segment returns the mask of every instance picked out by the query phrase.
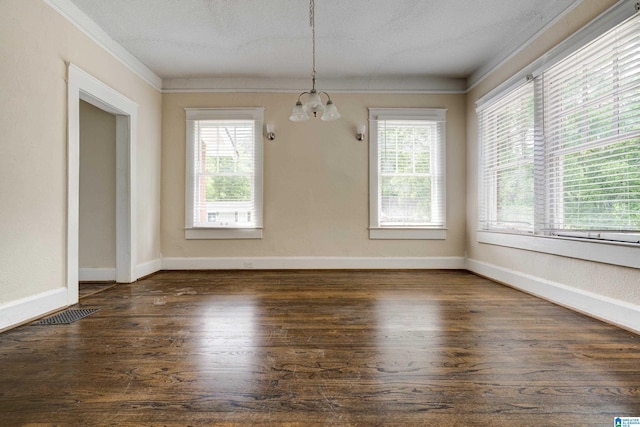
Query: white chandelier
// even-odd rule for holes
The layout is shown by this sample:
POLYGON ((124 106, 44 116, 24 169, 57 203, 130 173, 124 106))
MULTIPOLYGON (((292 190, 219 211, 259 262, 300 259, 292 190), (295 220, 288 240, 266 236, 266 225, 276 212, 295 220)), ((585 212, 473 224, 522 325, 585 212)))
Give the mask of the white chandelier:
POLYGON ((315 41, 315 28, 314 5, 314 0, 310 0, 309 9, 309 19, 312 32, 312 56, 313 60, 312 71, 312 87, 311 91, 302 93, 298 96, 298 100, 293 108, 292 113, 289 119, 292 121, 297 122, 308 120, 310 116, 317 117, 318 113, 321 113, 321 119, 325 121, 332 121, 341 118, 340 114, 330 98, 329 94, 323 91, 317 92, 315 87, 316 79, 315 54, 316 54, 315 41), (323 104, 321 94, 327 95, 327 104, 323 104), (306 102, 302 103, 302 97, 306 95, 306 102))

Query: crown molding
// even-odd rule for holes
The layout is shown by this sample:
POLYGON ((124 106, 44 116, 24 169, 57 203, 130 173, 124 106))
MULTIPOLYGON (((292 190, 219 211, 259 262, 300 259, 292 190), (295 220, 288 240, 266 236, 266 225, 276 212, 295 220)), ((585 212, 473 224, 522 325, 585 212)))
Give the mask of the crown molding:
POLYGON ((110 37, 106 32, 69 0, 42 0, 49 6, 79 29, 83 33, 98 45, 104 49, 134 73, 157 90, 162 90, 162 79, 158 76, 145 65, 117 42, 110 37))
MULTIPOLYGON (((318 79, 317 85, 319 90, 328 91, 332 93, 402 93, 419 94, 442 93, 466 93, 466 80, 462 78, 432 77, 428 76, 393 77, 384 77, 332 78, 318 79)), ((311 85, 311 78, 278 78, 223 77, 219 78, 173 78, 163 79, 162 93, 188 92, 273 92, 298 93, 309 90, 311 85)))
POLYGON ((563 12, 558 15, 525 41, 519 44, 513 42, 504 49, 504 54, 496 56, 472 73, 468 78, 466 82, 467 90, 465 91, 469 92, 479 84, 487 77, 497 70, 525 49, 554 25, 564 18, 568 14, 576 8, 584 0, 575 0, 572 4, 567 7, 563 12))

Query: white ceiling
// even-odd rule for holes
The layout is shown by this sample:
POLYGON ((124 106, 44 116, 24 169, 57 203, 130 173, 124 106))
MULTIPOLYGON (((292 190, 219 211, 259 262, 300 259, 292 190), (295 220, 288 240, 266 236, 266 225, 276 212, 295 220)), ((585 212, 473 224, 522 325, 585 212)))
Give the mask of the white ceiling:
MULTIPOLYGON (((479 79, 485 72, 517 50, 548 24, 575 5, 579 0, 315 0, 318 86, 324 81, 405 81, 436 78, 463 79, 465 87, 479 79)), ((186 79, 216 79, 252 80, 252 84, 268 86, 269 79, 311 79, 311 35, 308 0, 69 0, 114 40, 170 85, 186 79)))

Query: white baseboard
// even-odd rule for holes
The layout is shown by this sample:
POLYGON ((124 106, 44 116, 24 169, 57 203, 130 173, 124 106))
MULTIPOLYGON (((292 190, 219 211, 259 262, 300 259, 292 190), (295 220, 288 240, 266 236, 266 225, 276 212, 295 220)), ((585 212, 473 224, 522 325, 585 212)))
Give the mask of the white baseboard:
POLYGON ((116 268, 79 268, 78 275, 78 281, 116 281, 116 268))
MULTIPOLYGON (((79 281, 116 281, 116 268, 79 268, 79 281)), ((150 261, 137 265, 135 271, 136 277, 133 279, 136 280, 141 277, 147 276, 162 269, 162 263, 161 259, 155 259, 150 261)))
POLYGON ((161 270, 163 265, 161 259, 155 259, 138 265, 137 264, 135 273, 136 275, 135 280, 139 279, 139 278, 147 276, 161 270))
POLYGON ((640 306, 564 285, 560 283, 554 282, 501 267, 475 260, 467 259, 466 269, 470 271, 547 300, 603 321, 640 334, 640 306))
POLYGON ((463 257, 330 257, 243 257, 209 258, 189 258, 170 257, 162 259, 162 269, 173 270, 194 270, 247 269, 465 269, 465 261, 463 257))
POLYGON ((46 314, 63 308, 68 305, 67 298, 68 296, 66 288, 58 288, 53 290, 45 292, 0 305, 0 332, 38 318, 46 314))

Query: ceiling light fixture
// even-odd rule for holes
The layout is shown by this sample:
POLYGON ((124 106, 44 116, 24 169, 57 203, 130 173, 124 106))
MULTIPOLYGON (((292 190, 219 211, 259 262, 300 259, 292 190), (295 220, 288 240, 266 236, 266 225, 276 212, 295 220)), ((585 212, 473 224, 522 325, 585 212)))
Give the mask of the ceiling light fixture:
POLYGON ((290 120, 296 122, 304 121, 309 119, 311 114, 315 117, 322 112, 321 119, 325 121, 332 121, 341 118, 340 114, 330 98, 329 94, 323 91, 317 92, 315 87, 316 79, 316 75, 315 58, 316 54, 315 41, 315 27, 314 4, 314 0, 310 0, 309 9, 309 20, 312 31, 312 56, 313 60, 312 71, 312 87, 311 91, 301 93, 298 98, 297 102, 293 108, 290 120), (327 103, 323 104, 321 94, 327 95, 327 103), (306 102, 302 104, 302 97, 306 94, 306 102))

